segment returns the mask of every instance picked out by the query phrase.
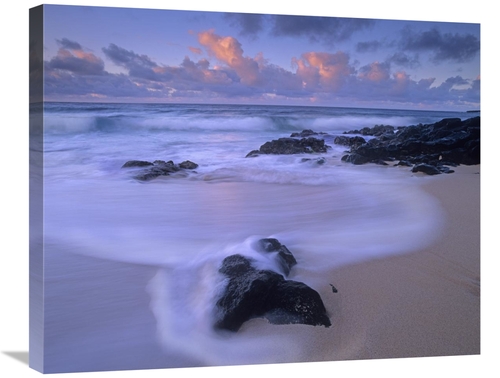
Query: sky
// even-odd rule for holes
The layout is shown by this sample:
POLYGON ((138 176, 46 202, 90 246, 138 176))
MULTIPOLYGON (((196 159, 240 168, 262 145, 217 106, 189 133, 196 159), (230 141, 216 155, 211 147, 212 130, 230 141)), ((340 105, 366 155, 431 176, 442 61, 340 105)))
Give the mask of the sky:
POLYGON ((236 13, 104 7, 45 5, 44 21, 43 63, 46 101, 237 103, 364 107, 435 110, 471 110, 480 108, 480 23, 414 21, 253 13, 236 13))

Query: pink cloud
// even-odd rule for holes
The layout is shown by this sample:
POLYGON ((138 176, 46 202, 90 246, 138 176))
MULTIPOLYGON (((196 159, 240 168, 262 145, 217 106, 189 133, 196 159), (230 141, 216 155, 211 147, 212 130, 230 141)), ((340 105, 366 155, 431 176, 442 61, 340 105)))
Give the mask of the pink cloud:
POLYGON ((70 44, 68 40, 67 46, 64 46, 59 49, 56 56, 49 61, 47 68, 50 70, 63 70, 84 75, 100 75, 104 73, 104 61, 92 53, 86 52, 76 43, 70 44))
POLYGON ((188 47, 191 52, 195 54, 200 55, 202 54, 202 50, 200 48, 192 47, 188 47))
POLYGON ((251 58, 243 56, 243 50, 240 43, 234 38, 229 36, 225 37, 221 37, 211 30, 209 31, 198 33, 198 42, 207 49, 210 55, 214 56, 220 61, 226 64, 236 72, 243 84, 252 85, 257 84, 259 77, 259 65, 257 61, 251 58))
POLYGON ((368 66, 364 68, 364 69, 359 75, 360 79, 365 79, 374 82, 378 82, 378 83, 389 80, 390 78, 389 68, 388 65, 377 62, 373 62, 368 66))
POLYGON ((231 81, 228 77, 224 71, 214 70, 209 69, 209 63, 206 59, 202 59, 196 63, 192 61, 186 56, 181 66, 184 70, 183 72, 185 77, 192 81, 200 82, 208 84, 231 84, 231 81))
POLYGON ((409 75, 404 72, 399 71, 393 74, 394 81, 393 90, 393 94, 402 94, 407 91, 410 86, 411 82, 409 75))
POLYGON ((355 70, 349 64, 349 56, 343 52, 340 51, 334 54, 322 52, 310 52, 302 54, 300 59, 293 58, 293 62, 297 67, 297 75, 302 78, 304 88, 308 88, 312 89, 320 85, 323 89, 338 90, 342 87, 345 81, 355 70))
POLYGON ((304 60, 300 59, 293 58, 292 61, 293 65, 297 67, 296 72, 297 76, 301 78, 302 84, 303 89, 309 90, 314 90, 319 84, 320 77, 318 70, 314 67, 308 65, 304 60))
POLYGON ((102 60, 96 56, 94 54, 85 52, 81 50, 76 50, 72 53, 78 58, 84 60, 90 63, 96 64, 100 64, 100 63, 102 60))

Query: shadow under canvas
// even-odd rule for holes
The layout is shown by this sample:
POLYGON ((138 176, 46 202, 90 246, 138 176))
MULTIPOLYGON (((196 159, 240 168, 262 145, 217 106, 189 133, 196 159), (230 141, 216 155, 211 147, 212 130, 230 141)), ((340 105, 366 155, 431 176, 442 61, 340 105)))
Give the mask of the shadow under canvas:
POLYGON ((29 365, 29 352, 27 351, 3 351, 3 355, 4 354, 17 360, 25 364, 25 365, 29 365))

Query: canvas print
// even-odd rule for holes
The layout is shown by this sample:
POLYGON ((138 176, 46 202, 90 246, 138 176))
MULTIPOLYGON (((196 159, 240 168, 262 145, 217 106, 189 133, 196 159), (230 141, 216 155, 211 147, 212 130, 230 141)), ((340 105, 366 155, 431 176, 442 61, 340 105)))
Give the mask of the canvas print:
POLYGON ((50 5, 30 9, 30 367, 45 373, 81 372, 469 355, 480 354, 480 190, 480 25, 472 23, 343 18, 334 17, 50 5))

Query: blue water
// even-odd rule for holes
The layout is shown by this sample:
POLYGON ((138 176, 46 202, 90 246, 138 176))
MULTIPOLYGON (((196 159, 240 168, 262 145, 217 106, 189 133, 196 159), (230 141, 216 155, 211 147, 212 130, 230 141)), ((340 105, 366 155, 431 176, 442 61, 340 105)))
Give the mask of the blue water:
MULTIPOLYGON (((290 277, 318 289, 326 285, 325 275, 333 268, 361 261, 415 251, 434 241, 444 219, 438 203, 419 188, 424 177, 416 177, 404 167, 356 166, 340 161, 346 147, 334 145, 331 139, 345 131, 382 124, 397 126, 431 123, 450 117, 468 118, 478 114, 427 111, 275 106, 45 103, 43 125, 44 237, 47 255, 53 252, 93 256, 101 259, 151 266, 158 272, 143 289, 157 326, 157 342, 167 354, 174 349, 185 357, 186 365, 210 365, 273 362, 292 362, 306 358, 307 352, 296 339, 300 335, 286 334, 279 337, 262 334, 243 332, 228 339, 214 333, 211 327, 214 301, 224 284, 217 271, 222 258, 234 252, 258 258, 260 266, 270 269, 276 268, 252 248, 256 239, 275 236, 293 252, 298 262, 290 277), (325 141, 333 147, 327 153, 310 156, 305 162, 302 155, 244 157, 268 140, 287 136, 304 128, 332 135, 325 141), (128 160, 173 160, 176 164, 189 159, 200 166, 183 177, 162 177, 149 182, 138 182, 132 177, 135 170, 120 168, 128 160), (285 350, 276 347, 284 342, 296 346, 285 350), (325 164, 318 164, 315 158, 324 157, 325 164)), ((111 337, 104 331, 88 343, 106 343, 111 337)), ((66 285, 52 285, 52 296, 63 295, 66 285)), ((90 296, 79 300, 94 301, 90 296)))

